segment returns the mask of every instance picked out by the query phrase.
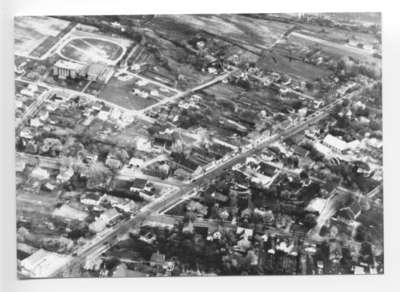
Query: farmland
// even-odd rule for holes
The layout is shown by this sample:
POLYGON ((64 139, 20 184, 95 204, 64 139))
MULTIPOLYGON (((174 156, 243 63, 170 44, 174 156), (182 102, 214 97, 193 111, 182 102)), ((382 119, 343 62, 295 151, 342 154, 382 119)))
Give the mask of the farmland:
POLYGON ((15 38, 14 42, 15 46, 15 54, 23 56, 36 58, 40 58, 49 50, 67 33, 74 27, 74 24, 64 20, 61 20, 44 16, 32 16, 28 17, 16 17, 14 21, 15 34, 15 38))

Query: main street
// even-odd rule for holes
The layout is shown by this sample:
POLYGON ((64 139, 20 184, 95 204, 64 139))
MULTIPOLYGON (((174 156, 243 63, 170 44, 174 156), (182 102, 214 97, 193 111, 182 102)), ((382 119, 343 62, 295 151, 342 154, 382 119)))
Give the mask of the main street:
POLYGON ((222 162, 198 177, 189 184, 186 185, 176 192, 155 200, 144 207, 134 216, 129 219, 120 222, 101 236, 97 236, 94 240, 79 248, 74 252, 74 256, 70 260, 63 268, 54 272, 51 276, 57 276, 64 273, 68 276, 68 271, 72 268, 82 263, 90 254, 94 253, 101 247, 106 244, 110 246, 117 241, 118 236, 124 234, 133 228, 137 228, 149 215, 161 212, 170 206, 181 200, 185 196, 209 180, 216 177, 223 171, 244 160, 249 156, 279 140, 286 138, 299 132, 304 130, 312 124, 316 123, 329 115, 332 110, 337 105, 347 98, 351 98, 356 95, 356 91, 351 94, 338 99, 334 102, 322 108, 308 117, 304 119, 299 123, 291 126, 279 133, 264 139, 259 143, 248 150, 242 152, 222 162))

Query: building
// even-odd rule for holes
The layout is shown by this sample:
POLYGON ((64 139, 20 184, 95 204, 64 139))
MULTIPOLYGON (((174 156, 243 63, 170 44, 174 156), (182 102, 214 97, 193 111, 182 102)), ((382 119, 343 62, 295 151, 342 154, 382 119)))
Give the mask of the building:
POLYGON ((130 188, 131 191, 142 191, 145 187, 147 183, 147 181, 148 180, 144 179, 137 178, 133 180, 132 185, 130 188))
POLYGON ((56 178, 58 182, 63 183, 69 181, 74 174, 74 170, 70 167, 60 171, 56 178))
POLYGON ((49 172, 45 169, 38 167, 37 167, 32 171, 31 175, 32 177, 37 179, 40 180, 44 180, 49 178, 50 176, 49 172))
POLYGON ((100 203, 102 198, 99 194, 93 193, 88 193, 84 195, 80 200, 81 203, 87 205, 94 206, 98 206, 100 203))
POLYGON ((94 232, 96 233, 100 232, 106 228, 108 226, 112 225, 117 222, 118 218, 120 217, 120 213, 114 208, 111 208, 106 211, 96 218, 96 220, 89 225, 89 229, 94 232))
POLYGON ((118 169, 122 167, 122 162, 117 158, 114 155, 108 154, 105 163, 107 166, 113 169, 118 169))
POLYGON ((59 60, 54 64, 53 69, 53 75, 58 77, 60 79, 65 79, 69 78, 74 79, 76 78, 85 76, 85 65, 79 63, 63 60, 59 60))
POLYGON ((147 217, 145 221, 143 222, 143 226, 154 227, 172 229, 178 223, 177 219, 174 218, 170 216, 158 215, 152 215, 148 217, 147 217))
POLYGON ((132 167, 142 168, 144 164, 144 160, 140 158, 132 157, 129 162, 129 166, 132 167))
POLYGON ((53 252, 49 252, 42 249, 40 249, 28 257, 21 261, 21 271, 24 275, 35 278, 44 278, 52 276, 55 272, 65 265, 70 259, 70 256, 61 255, 53 252))
POLYGON ((158 251, 155 253, 153 253, 150 259, 150 265, 153 266, 158 265, 163 266, 165 264, 166 260, 166 258, 164 254, 162 254, 158 251))
POLYGON ((58 60, 53 67, 53 75, 58 77, 60 79, 65 79, 69 78, 71 79, 82 78, 86 78, 91 81, 102 83, 107 83, 110 79, 114 73, 113 69, 105 64, 101 63, 94 63, 87 65, 69 61, 63 60, 58 60))
POLYGON ((333 151, 337 153, 342 154, 347 150, 349 149, 348 143, 337 137, 328 134, 324 139, 322 143, 324 145, 329 148, 333 151))
POLYGON ((89 81, 93 81, 102 83, 106 83, 109 81, 113 74, 113 69, 105 64, 99 63, 93 63, 88 66, 87 71, 87 78, 89 81))

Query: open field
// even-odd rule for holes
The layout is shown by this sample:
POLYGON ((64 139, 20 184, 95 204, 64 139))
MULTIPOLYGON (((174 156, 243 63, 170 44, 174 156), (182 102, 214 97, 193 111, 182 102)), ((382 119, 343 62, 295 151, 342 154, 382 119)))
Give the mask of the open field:
MULTIPOLYGON (((158 97, 150 95, 146 98, 143 98, 133 92, 134 89, 139 87, 135 83, 140 79, 136 78, 133 78, 127 81, 122 81, 117 78, 113 77, 102 91, 100 92, 99 97, 105 100, 109 101, 126 108, 132 110, 139 110, 147 107, 157 102, 158 101, 158 97)), ((142 88, 139 89, 143 90, 142 88)))
POLYGON ((170 27, 173 29, 177 27, 179 28, 179 24, 190 27, 195 30, 204 30, 211 33, 219 35, 228 35, 234 40, 240 40, 240 42, 246 42, 250 44, 256 43, 257 44, 266 46, 270 45, 284 32, 291 26, 283 23, 277 23, 258 19, 254 19, 238 15, 226 15, 222 14, 220 15, 172 15, 160 16, 153 19, 152 22, 156 23, 161 22, 166 28, 170 27))
POLYGON ((44 16, 26 16, 22 17, 16 17, 14 20, 15 41, 14 39, 15 50, 15 54, 30 57, 28 56, 39 58, 57 43, 63 35, 65 35, 74 25, 67 21, 44 16))

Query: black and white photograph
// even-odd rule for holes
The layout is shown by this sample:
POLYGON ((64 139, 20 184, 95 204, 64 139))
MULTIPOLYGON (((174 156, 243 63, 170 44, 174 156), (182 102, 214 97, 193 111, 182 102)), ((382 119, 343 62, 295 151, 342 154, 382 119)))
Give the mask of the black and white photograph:
POLYGON ((396 5, 377 1, 339 0, 328 2, 313 0, 249 1, 117 0, 3 0, 0 18, 0 72, 1 186, 0 291, 11 292, 120 292, 124 291, 201 292, 287 291, 362 292, 396 291, 400 285, 399 181, 400 149, 399 115, 400 19, 396 5))
POLYGON ((384 274, 382 129, 381 14, 372 12, 317 13, 93 15, 19 16, 14 18, 14 35, 17 271, 19 279, 34 278, 295 275, 384 274))

